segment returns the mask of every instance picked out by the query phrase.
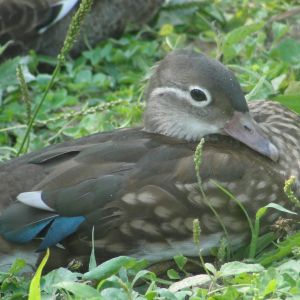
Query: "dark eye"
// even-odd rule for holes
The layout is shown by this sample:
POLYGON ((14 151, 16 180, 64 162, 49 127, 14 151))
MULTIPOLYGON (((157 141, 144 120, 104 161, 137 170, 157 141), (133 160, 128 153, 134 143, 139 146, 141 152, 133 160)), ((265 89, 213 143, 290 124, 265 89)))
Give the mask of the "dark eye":
POLYGON ((203 101, 207 101, 207 97, 205 93, 205 92, 201 91, 203 90, 197 89, 192 89, 190 92, 191 97, 196 101, 199 102, 203 101))

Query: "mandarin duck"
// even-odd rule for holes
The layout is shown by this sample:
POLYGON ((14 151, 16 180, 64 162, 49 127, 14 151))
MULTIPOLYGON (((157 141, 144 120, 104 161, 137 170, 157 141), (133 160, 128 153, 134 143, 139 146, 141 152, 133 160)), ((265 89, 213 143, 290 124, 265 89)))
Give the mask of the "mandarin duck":
MULTIPOLYGON (((230 245, 234 248, 243 245, 249 238, 248 222, 239 205, 224 193, 214 182, 217 182, 232 193, 243 205, 252 218, 258 209, 272 201, 289 208, 289 203, 283 191, 284 181, 292 175, 296 177, 295 194, 300 197, 300 116, 274 102, 266 101, 253 101, 248 106, 240 86, 233 73, 219 62, 190 50, 182 49, 167 55, 154 69, 145 94, 146 105, 143 127, 123 129, 93 135, 54 145, 0 165, 0 265, 10 264, 16 257, 24 257, 29 264, 35 265, 46 248, 51 247, 51 254, 47 265, 49 269, 67 265, 74 258, 87 266, 92 246, 92 231, 94 227, 94 244, 97 262, 121 255, 127 255, 147 260, 154 263, 170 259, 179 253, 189 257, 198 256, 198 247, 193 242, 193 219, 199 218, 201 227, 201 247, 203 255, 209 255, 214 247, 218 246, 224 233, 221 225, 212 211, 211 206, 216 210, 228 232, 230 245), (205 200, 200 192, 194 165, 194 153, 199 141, 205 137, 200 167, 201 185, 209 204, 205 200)), ((261 230, 275 221, 279 214, 277 210, 269 211, 261 230)))
MULTIPOLYGON (((12 56, 26 52, 30 49, 34 49, 40 53, 55 56, 58 54, 63 44, 71 18, 80 0, 0 0, 0 44, 4 44, 10 41, 11 43, 3 55, 12 56)), ((72 54, 77 55, 87 48, 85 43, 88 41, 90 45, 94 45, 101 40, 118 35, 123 32, 126 26, 130 23, 140 25, 149 21, 163 4, 163 0, 112 0, 108 1, 94 1, 91 12, 87 15, 84 23, 82 27, 82 33, 75 45, 72 54)))

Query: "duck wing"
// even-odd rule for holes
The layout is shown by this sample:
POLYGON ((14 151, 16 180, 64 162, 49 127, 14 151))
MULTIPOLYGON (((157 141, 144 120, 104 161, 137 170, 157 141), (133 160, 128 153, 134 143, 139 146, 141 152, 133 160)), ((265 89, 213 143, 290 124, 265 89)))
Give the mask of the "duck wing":
MULTIPOLYGON (((6 35, 12 39, 22 38, 24 35, 33 34, 38 32, 43 32, 52 25, 61 19, 75 6, 78 0, 0 0, 0 37, 6 35)), ((9 41, 9 38, 5 39, 9 41)))
MULTIPOLYGON (((101 259, 118 255, 125 254, 156 261, 170 258, 179 253, 195 257, 197 250, 192 241, 192 219, 199 218, 201 223, 204 254, 208 254, 213 247, 217 247, 224 232, 224 226, 232 239, 233 246, 239 245, 249 237, 249 225, 239 205, 222 191, 215 182, 230 190, 245 207, 251 217, 257 209, 272 201, 286 199, 279 187, 283 185, 284 181, 274 167, 274 163, 243 145, 226 137, 218 137, 205 143, 200 171, 201 183, 197 182, 194 165, 194 152, 197 145, 143 132, 135 129, 117 131, 112 134, 97 135, 60 145, 26 157, 6 168, 7 174, 12 170, 22 170, 18 177, 28 182, 26 170, 33 166, 38 167, 40 172, 39 179, 28 189, 23 189, 16 197, 17 201, 7 207, 0 218, 0 233, 11 242, 26 243, 38 238, 42 238, 38 251, 62 243, 66 249, 71 249, 72 256, 88 258, 91 246, 91 234, 93 226, 95 230, 94 238, 97 257, 101 259), (201 192, 199 185, 203 190, 205 197, 201 192)), ((276 218, 274 214, 267 219, 270 224, 276 218)), ((62 251, 62 257, 67 255, 62 251)))
POLYGON ((40 248, 42 250, 57 243, 74 232, 80 224, 87 221, 89 215, 99 209, 105 212, 104 216, 108 219, 106 205, 114 200, 122 187, 126 186, 129 174, 135 167, 138 161, 152 149, 160 146, 160 140, 151 139, 151 135, 144 133, 139 130, 121 130, 112 134, 102 134, 58 145, 13 161, 2 166, 0 170, 1 182, 1 206, 4 211, 0 219, 0 232, 9 241, 20 243, 26 243, 38 236, 47 227, 47 233, 40 248))

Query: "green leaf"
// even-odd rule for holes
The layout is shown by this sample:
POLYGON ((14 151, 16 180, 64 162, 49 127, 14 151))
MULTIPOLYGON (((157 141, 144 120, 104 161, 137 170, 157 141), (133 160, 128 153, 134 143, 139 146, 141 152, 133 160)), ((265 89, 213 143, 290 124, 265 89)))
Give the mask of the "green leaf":
POLYGON ((272 22, 272 30, 274 37, 275 41, 279 41, 288 31, 289 33, 290 27, 286 24, 284 24, 280 22, 272 22))
POLYGON ((101 54, 101 48, 97 47, 97 48, 87 51, 84 51, 82 55, 88 59, 90 60, 92 65, 95 66, 99 63, 102 57, 101 54))
POLYGON ((103 296, 99 299, 112 300, 125 300, 129 299, 128 296, 128 295, 123 289, 117 288, 106 288, 101 292, 101 296, 103 296))
POLYGON ((277 283, 276 279, 273 279, 269 281, 263 293, 263 295, 264 297, 270 294, 275 292, 277 287, 277 283))
POLYGON ((80 297, 84 299, 92 299, 94 298, 98 300, 103 299, 100 295, 98 291, 90 286, 87 285, 82 283, 75 282, 69 281, 71 282, 65 281, 54 285, 55 288, 59 289, 63 289, 68 291, 72 293, 77 297, 80 297))
POLYGON ((80 70, 77 74, 74 81, 76 83, 87 83, 85 82, 89 83, 92 82, 92 74, 91 70, 87 69, 83 69, 85 70, 80 70))
POLYGON ((297 95, 279 95, 272 99, 275 100, 292 110, 298 113, 300 113, 300 96, 299 94, 297 95))
POLYGON ((291 81, 286 89, 284 93, 286 95, 300 95, 300 81, 291 81))
POLYGON ((250 92, 246 95, 246 99, 249 101, 250 100, 256 100, 265 99, 269 97, 271 95, 275 93, 275 92, 272 85, 267 81, 265 76, 262 76, 257 83, 250 92))
POLYGON ((139 280, 145 277, 149 278, 150 277, 153 282, 156 278, 156 275, 153 273, 147 270, 142 270, 137 273, 132 281, 131 286, 134 287, 135 283, 139 280))
POLYGON ((56 289, 54 286, 64 281, 75 281, 82 276, 81 275, 80 273, 73 272, 65 268, 58 268, 48 273, 47 275, 43 276, 43 280, 41 286, 42 290, 47 293, 49 294, 53 294, 54 293, 56 289))
POLYGON ((125 256, 120 256, 115 258, 114 258, 107 261, 90 271, 84 274, 83 277, 84 279, 93 280, 101 280, 109 277, 119 272, 119 271, 122 267, 126 268, 130 268, 136 265, 139 261, 133 258, 125 256))
POLYGON ((178 256, 174 256, 174 261, 175 259, 176 264, 180 270, 183 270, 187 262, 187 258, 185 256, 181 255, 176 255, 178 256))
POLYGON ((283 41, 277 46, 272 49, 270 53, 271 57, 276 58, 290 64, 296 65, 300 66, 300 43, 296 40, 289 38, 288 38, 283 41))
POLYGON ((97 267, 95 252, 94 237, 94 227, 93 225, 92 234, 92 249, 90 257, 88 270, 90 271, 95 268, 97 267))
POLYGON ((161 28, 159 32, 159 35, 162 36, 166 36, 171 35, 174 31, 174 26, 171 24, 164 24, 161 28))
POLYGON ((263 27, 265 23, 263 22, 258 22, 260 23, 256 23, 249 25, 245 25, 237 28, 231 31, 224 37, 224 41, 222 46, 222 50, 224 57, 224 61, 228 61, 236 56, 237 52, 235 49, 235 45, 246 39, 244 38, 254 33, 259 30, 263 27))
POLYGON ((257 242, 257 247, 256 252, 259 253, 268 246, 274 241, 276 236, 274 232, 267 232, 267 233, 258 237, 257 242))
POLYGON ((180 277, 177 271, 173 269, 169 269, 167 272, 168 277, 171 279, 180 279, 180 277))
POLYGON ((214 265, 210 263, 205 263, 205 268, 215 276, 217 275, 217 271, 214 265))
POLYGON ((266 206, 264 207, 259 208, 257 212, 256 213, 256 218, 259 219, 265 215, 267 211, 267 207, 266 206))
POLYGON ((229 286, 226 290, 226 292, 224 294, 217 298, 219 300, 229 300, 242 299, 238 296, 240 295, 236 288, 231 286, 229 286))
POLYGON ((254 230, 252 233, 252 237, 250 245, 249 256, 249 258, 254 258, 256 254, 257 244, 259 234, 260 226, 260 220, 266 213, 268 209, 269 208, 273 208, 283 212, 293 214, 298 214, 296 213, 286 209, 280 205, 275 203, 269 203, 269 204, 259 209, 258 210, 256 214, 254 230))
POLYGON ((287 76, 286 74, 282 74, 276 77, 271 80, 272 88, 273 86, 274 91, 278 92, 281 88, 285 86, 287 80, 287 76))
POLYGON ((267 208, 273 208, 279 211, 291 214, 297 215, 297 213, 287 209, 280 205, 276 203, 269 203, 269 204, 264 207, 267 208))
POLYGON ((49 253, 50 253, 49 249, 47 249, 45 257, 44 257, 39 266, 31 282, 29 290, 29 300, 39 300, 41 299, 41 295, 40 282, 42 271, 49 257, 49 253))
POLYGON ((158 290, 160 297, 158 299, 174 300, 178 300, 178 298, 171 292, 167 289, 163 288, 162 288, 158 289, 158 290))
POLYGON ((299 273, 300 267, 300 259, 296 260, 294 258, 283 263, 279 266, 276 268, 282 272, 289 271, 293 270, 296 274, 299 273))
POLYGON ((25 260, 21 259, 19 259, 19 258, 15 260, 13 264, 9 270, 9 273, 12 274, 16 274, 20 272, 26 265, 26 264, 25 260))
POLYGON ((226 264, 222 265, 220 271, 219 271, 221 276, 223 276, 223 277, 236 275, 244 273, 250 273, 248 272, 255 273, 264 271, 264 267, 259 264, 250 264, 244 263, 237 261, 233 261, 235 262, 224 263, 226 264))
POLYGON ((9 45, 13 43, 12 41, 9 41, 7 42, 3 45, 0 44, 0 57, 2 55, 9 45))
POLYGON ((17 82, 16 73, 16 69, 18 65, 20 62, 20 57, 15 57, 14 59, 10 59, 5 61, 4 63, 0 64, 0 87, 3 88, 8 86, 15 85, 19 82, 17 82))
POLYGON ((145 295, 145 299, 148 300, 153 300, 158 298, 156 298, 157 296, 157 292, 155 291, 147 291, 145 295))
POLYGON ((283 242, 278 243, 276 249, 269 251, 265 251, 257 260, 261 265, 266 266, 267 266, 276 261, 280 259, 285 258, 290 254, 291 254, 294 248, 300 245, 300 233, 299 231, 294 234, 287 237, 286 240, 282 241, 283 242))

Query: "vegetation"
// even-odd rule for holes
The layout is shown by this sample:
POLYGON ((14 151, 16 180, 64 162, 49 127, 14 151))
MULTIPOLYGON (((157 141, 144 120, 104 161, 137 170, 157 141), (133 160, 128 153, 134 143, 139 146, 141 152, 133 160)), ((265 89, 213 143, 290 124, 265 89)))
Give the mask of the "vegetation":
MULTIPOLYGON (((256 99, 273 99, 300 113, 300 38, 299 34, 300 18, 296 16, 298 1, 268 0, 264 1, 236 0, 186 1, 174 0, 163 8, 153 22, 139 30, 129 27, 121 39, 110 39, 84 52, 76 59, 69 58, 62 64, 61 59, 45 57, 32 52, 27 57, 18 57, 0 64, 0 157, 2 161, 17 156, 21 149, 23 153, 35 150, 50 144, 106 130, 134 125, 140 123, 144 105, 142 94, 146 81, 144 75, 149 73, 150 67, 172 49, 189 45, 220 59, 236 73, 249 101, 256 99), (54 84, 46 96, 35 118, 34 112, 49 85, 51 74, 58 62, 62 65, 54 80, 54 84), (26 143, 22 146, 28 125, 32 126, 26 143)), ((259 222, 267 207, 258 211, 252 227, 252 244, 232 255, 233 262, 225 263, 226 245, 217 250, 217 264, 206 263, 200 252, 199 269, 205 275, 185 278, 191 276, 186 269, 187 258, 180 256, 175 257, 176 268, 168 270, 165 280, 145 269, 147 263, 127 257, 117 257, 97 267, 92 254, 89 271, 84 274, 62 268, 53 271, 41 277, 42 268, 47 259, 48 252, 32 280, 19 275, 25 265, 24 261, 18 259, 7 273, 0 273, 0 299, 39 299, 41 293, 43 299, 57 298, 62 299, 232 299, 300 299, 300 232, 292 232, 283 224, 280 229, 286 232, 272 247, 274 235, 270 232, 264 236, 258 237, 259 222)), ((201 231, 195 220, 195 243, 201 247, 201 231)), ((293 201, 298 203, 291 192, 288 182, 286 189, 293 201)), ((284 208, 277 206, 280 211, 284 208)))

